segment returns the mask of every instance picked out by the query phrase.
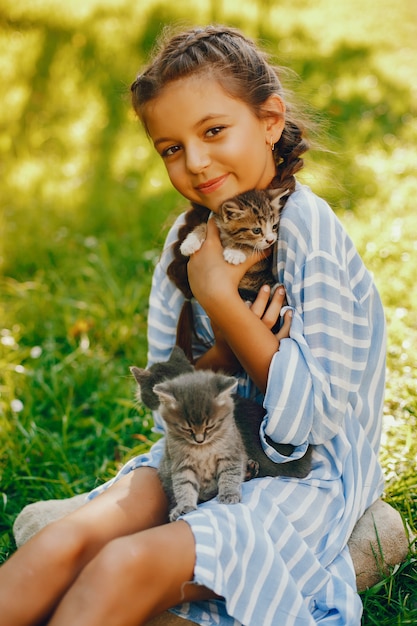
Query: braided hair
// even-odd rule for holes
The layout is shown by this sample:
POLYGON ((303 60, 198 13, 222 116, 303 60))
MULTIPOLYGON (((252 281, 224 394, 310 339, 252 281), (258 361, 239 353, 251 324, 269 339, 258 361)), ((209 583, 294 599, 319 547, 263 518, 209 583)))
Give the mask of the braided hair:
MULTIPOLYGON (((168 83, 189 76, 206 74, 217 80, 224 90, 230 95, 246 103, 260 119, 265 113, 265 103, 272 94, 279 94, 286 102, 285 125, 280 138, 272 149, 276 166, 276 175, 271 183, 272 187, 289 189, 290 194, 295 189, 295 175, 303 166, 302 154, 310 148, 304 136, 304 126, 299 119, 294 119, 292 109, 289 105, 279 78, 279 70, 270 63, 266 54, 257 48, 254 42, 246 37, 238 30, 230 27, 211 25, 202 28, 194 28, 169 37, 163 35, 153 60, 136 79, 131 86, 132 104, 146 131, 145 105, 159 96, 168 83)), ((179 231, 177 241, 173 249, 174 258, 168 268, 168 275, 185 296, 186 300, 177 327, 177 342, 191 359, 192 328, 192 309, 189 301, 192 296, 187 273, 187 258, 180 253, 180 244, 196 225, 208 219, 209 210, 202 206, 192 203, 185 216, 185 222, 179 231)))

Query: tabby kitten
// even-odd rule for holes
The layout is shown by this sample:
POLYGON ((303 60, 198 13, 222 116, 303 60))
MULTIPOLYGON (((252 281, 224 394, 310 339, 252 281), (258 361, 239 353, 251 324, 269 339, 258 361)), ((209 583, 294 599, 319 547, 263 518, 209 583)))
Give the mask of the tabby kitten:
MULTIPOLYGON (((290 476, 302 478, 310 471, 311 447, 301 459, 280 464, 275 463, 264 453, 259 436, 259 430, 265 411, 258 403, 241 397, 233 393, 237 383, 234 378, 207 371, 195 370, 179 347, 175 347, 168 362, 154 364, 147 370, 135 367, 130 368, 139 386, 137 396, 150 408, 158 408, 167 425, 165 454, 159 469, 160 477, 171 504, 170 520, 175 519, 187 510, 193 510, 199 501, 209 499, 218 493, 220 501, 231 503, 240 499, 240 484, 243 479, 266 476, 290 476)), ((288 456, 292 453, 294 446, 267 441, 281 454, 288 456)))
MULTIPOLYGON (((262 252, 268 249, 277 241, 280 217, 284 196, 288 195, 288 188, 284 191, 277 189, 268 189, 264 190, 252 190, 231 198, 220 205, 218 213, 214 214, 214 219, 219 229, 220 237, 224 249, 223 253, 225 260, 232 264, 240 264, 254 251, 262 252)), ((277 285, 272 273, 272 256, 268 255, 249 269, 243 278, 239 286, 239 292, 245 300, 253 301, 262 285, 267 284, 272 288, 277 285)), ((181 254, 188 256, 199 250, 206 237, 207 223, 199 225, 185 238, 180 247, 181 254)))

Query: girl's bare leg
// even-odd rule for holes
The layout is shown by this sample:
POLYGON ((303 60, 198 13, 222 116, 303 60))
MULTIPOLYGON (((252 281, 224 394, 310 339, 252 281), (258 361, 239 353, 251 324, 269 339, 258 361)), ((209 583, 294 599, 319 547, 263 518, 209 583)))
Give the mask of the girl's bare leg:
POLYGON ((2 623, 12 626, 35 626, 48 616, 88 562, 110 541, 116 538, 165 523, 167 519, 167 501, 156 471, 151 468, 140 468, 123 477, 105 492, 78 510, 46 527, 17 551, 0 569, 0 612, 2 623))
POLYGON ((195 543, 191 529, 185 521, 178 521, 111 541, 88 563, 62 600, 48 626, 104 626, 140 626, 146 624, 150 618, 173 606, 184 601, 200 600, 215 597, 213 593, 204 587, 191 583, 195 562, 195 543))

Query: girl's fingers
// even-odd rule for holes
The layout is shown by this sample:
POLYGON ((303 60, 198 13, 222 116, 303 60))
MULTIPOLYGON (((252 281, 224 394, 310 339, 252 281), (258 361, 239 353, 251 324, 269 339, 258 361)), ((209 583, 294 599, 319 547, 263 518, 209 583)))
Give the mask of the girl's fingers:
MULTIPOLYGON (((279 286, 274 292, 272 298, 270 296, 270 286, 264 285, 260 290, 255 300, 251 306, 251 310, 261 319, 268 328, 272 328, 279 318, 281 309, 286 303, 286 298, 284 286, 279 286)), ((289 328, 286 324, 284 333, 289 333, 289 328)), ((287 334, 282 336, 288 336, 287 334)))
POLYGON ((265 310, 262 318, 265 324, 270 328, 272 328, 278 320, 280 315, 281 309, 286 303, 285 288, 280 284, 275 290, 266 309, 265 310))
POLYGON ((276 337, 280 340, 284 338, 289 338, 290 336, 290 332, 292 316, 292 312, 291 310, 287 310, 284 315, 284 318, 283 323, 279 331, 276 335, 276 337))
POLYGON ((269 300, 270 296, 270 290, 269 286, 265 285, 259 290, 256 298, 250 307, 252 311, 257 317, 262 318, 268 305, 269 300))

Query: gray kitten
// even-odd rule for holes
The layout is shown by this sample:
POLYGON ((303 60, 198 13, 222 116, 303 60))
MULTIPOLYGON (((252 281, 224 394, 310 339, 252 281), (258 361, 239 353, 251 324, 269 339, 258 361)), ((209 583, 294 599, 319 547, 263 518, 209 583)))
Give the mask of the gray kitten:
MULTIPOLYGON (((302 478, 309 473, 311 465, 311 446, 301 459, 280 464, 275 463, 264 453, 259 436, 259 429, 266 411, 258 403, 241 397, 233 393, 237 383, 234 378, 209 371, 195 370, 179 347, 175 347, 168 362, 153 364, 148 370, 132 367, 131 370, 139 386, 138 397, 150 408, 158 408, 167 425, 166 448, 159 472, 164 488, 170 500, 171 520, 196 507, 198 502, 212 498, 217 494, 221 502, 233 503, 240 500, 240 485, 243 479, 266 476, 290 476, 302 478)), ((293 445, 277 444, 268 438, 268 443, 280 453, 287 456, 293 451, 293 445)))
POLYGON ((170 499, 170 520, 174 521, 181 515, 196 509, 198 501, 206 501, 217 495, 219 502, 227 504, 240 502, 240 487, 245 477, 248 460, 242 439, 233 417, 234 405, 232 391, 236 385, 236 379, 209 371, 197 370, 189 374, 183 374, 171 380, 155 385, 154 390, 160 401, 159 411, 167 426, 164 456, 159 467, 159 474, 164 488, 170 499))
POLYGON ((130 368, 131 373, 133 374, 138 384, 138 388, 135 397, 151 410, 157 410, 160 402, 158 397, 153 390, 155 385, 165 380, 174 378, 181 374, 194 371, 194 367, 189 361, 181 348, 175 345, 167 361, 154 364, 147 369, 139 368, 134 366, 130 368))
MULTIPOLYGON (((268 189, 264 190, 252 190, 239 195, 224 202, 220 206, 218 212, 213 217, 219 229, 220 237, 224 249, 223 254, 225 260, 232 264, 240 264, 255 251, 261 252, 267 250, 277 241, 280 218, 284 196, 288 195, 288 188, 284 191, 277 189, 268 189)), ((273 288, 277 285, 272 273, 272 255, 269 255, 250 268, 243 278, 239 286, 239 291, 243 299, 253 302, 262 285, 267 284, 273 288)), ((207 223, 199 225, 185 238, 180 247, 181 254, 188 256, 199 250, 206 237, 207 223)))

